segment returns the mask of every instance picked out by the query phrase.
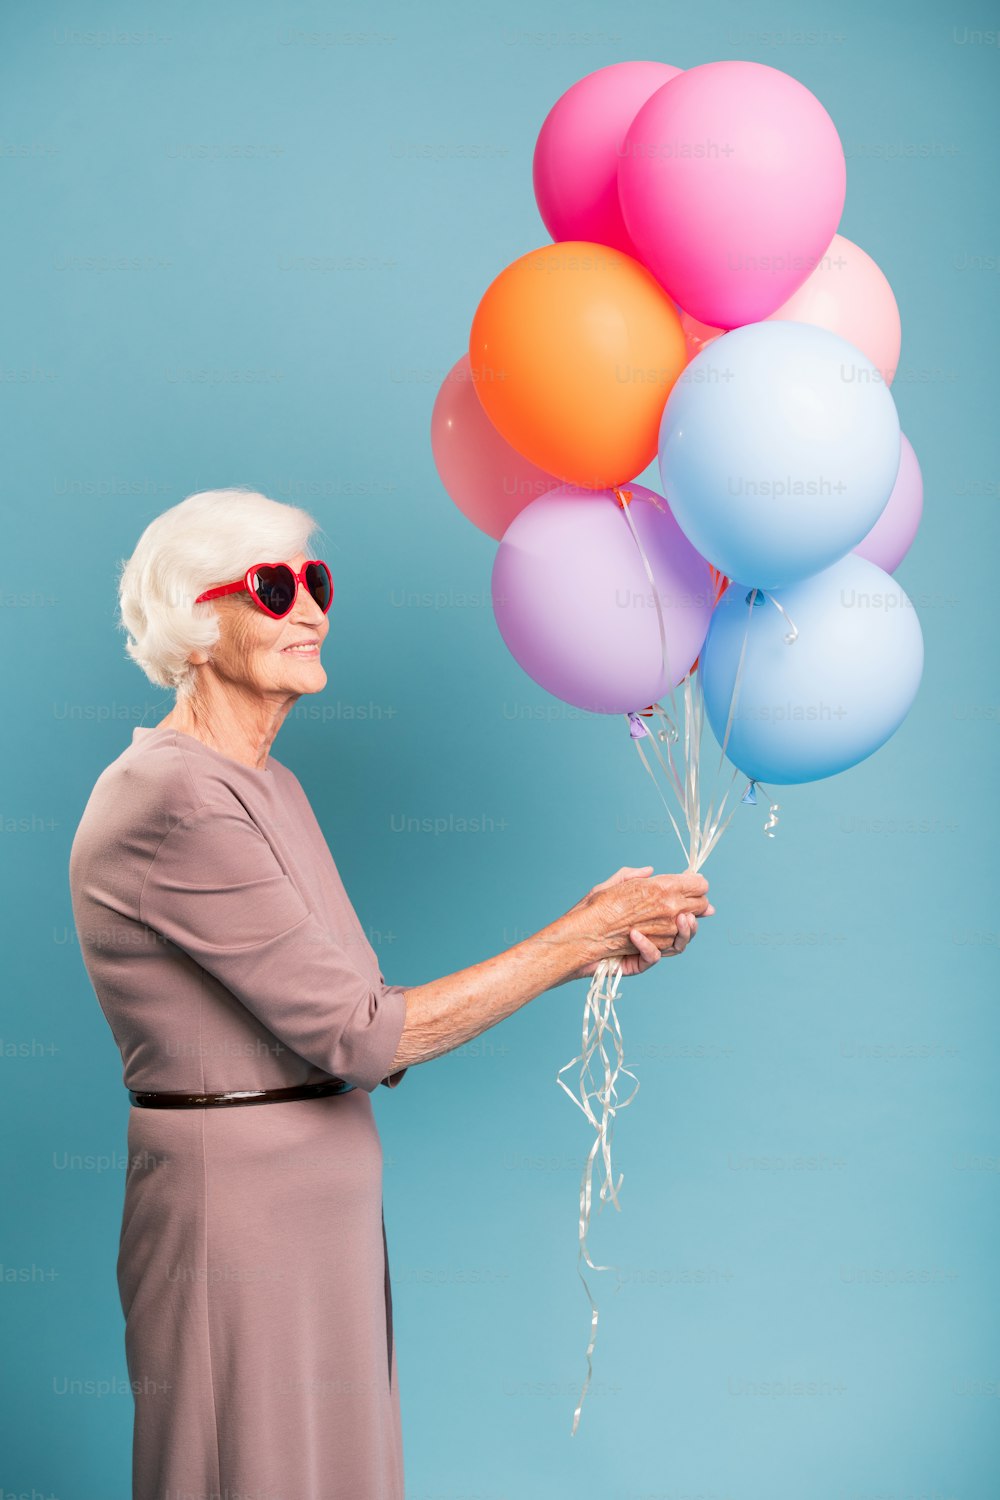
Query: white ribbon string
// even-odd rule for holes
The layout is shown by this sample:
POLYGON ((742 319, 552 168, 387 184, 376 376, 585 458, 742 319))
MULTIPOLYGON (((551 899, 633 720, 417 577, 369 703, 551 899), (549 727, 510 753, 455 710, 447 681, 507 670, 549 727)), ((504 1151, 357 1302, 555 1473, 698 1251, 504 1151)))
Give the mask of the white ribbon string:
POLYGON ((761 590, 765 598, 779 611, 789 628, 788 632, 784 638, 786 643, 790 645, 794 643, 798 636, 798 630, 784 608, 776 598, 766 591, 761 590))
MULTIPOLYGON (((654 781, 688 861, 688 870, 698 871, 728 826, 735 809, 723 823, 722 816, 738 772, 735 767, 717 810, 713 796, 703 819, 701 808, 701 748, 704 723, 704 699, 700 674, 687 673, 683 681, 683 750, 680 770, 674 763, 673 743, 681 741, 672 721, 680 717, 676 708, 673 675, 670 669, 663 604, 652 568, 630 512, 628 491, 620 489, 615 492, 640 555, 656 607, 664 674, 669 688, 672 719, 668 717, 659 702, 651 705, 652 712, 663 719, 664 725, 651 740, 652 748, 677 799, 687 832, 685 841, 643 751, 641 737, 633 740, 644 765, 654 781), (666 744, 666 761, 659 749, 659 742, 666 744)), ((731 696, 719 765, 721 773, 743 677, 750 625, 750 614, 757 591, 753 588, 748 596, 748 617, 731 696)), ((796 629, 781 610, 793 633, 796 629)))
POLYGON ((582 1259, 594 1271, 615 1269, 611 1266, 594 1264, 586 1244, 593 1196, 592 1181, 595 1158, 600 1150, 604 1171, 600 1192, 601 1207, 609 1198, 619 1212, 618 1194, 624 1173, 615 1184, 611 1158, 614 1115, 632 1101, 640 1086, 637 1078, 623 1063, 622 1037, 614 1001, 622 975, 620 961, 605 959, 597 963, 584 1008, 581 1052, 559 1070, 556 1081, 583 1112, 596 1133, 585 1163, 580 1186, 578 1271, 591 1307, 591 1332, 586 1352, 587 1374, 574 1414, 571 1435, 575 1435, 592 1374, 592 1359, 598 1324, 598 1310, 580 1265, 582 1259), (580 1064, 579 1099, 568 1087, 560 1075, 576 1063, 580 1064), (618 1101, 616 1083, 622 1073, 635 1080, 635 1087, 627 1098, 618 1101), (603 1065, 604 1081, 591 1089, 591 1067, 596 1054, 603 1065), (604 1045, 609 1035, 616 1056, 613 1068, 604 1045), (600 1104, 600 1116, 596 1115, 591 1105, 591 1098, 600 1104))
MULTIPOLYGON (((630 512, 631 492, 623 488, 614 490, 619 505, 633 537, 652 591, 656 609, 662 659, 666 688, 669 692, 672 715, 675 722, 679 717, 675 697, 675 686, 670 668, 667 645, 667 635, 662 602, 651 565, 630 512)), ((654 496, 650 495, 650 501, 660 512, 667 513, 654 496)))
MULTIPOLYGON (((633 728, 641 723, 638 708, 628 715, 637 752, 662 801, 691 872, 700 869, 728 827, 736 811, 735 806, 723 817, 739 771, 735 766, 716 809, 714 792, 702 817, 701 751, 705 712, 701 674, 684 676, 682 713, 677 707, 675 682, 670 668, 663 605, 653 571, 630 512, 631 494, 626 488, 614 492, 639 552, 656 607, 664 676, 671 712, 655 701, 647 711, 658 728, 636 735, 633 728), (642 739, 647 737, 664 778, 675 795, 686 832, 686 839, 643 748, 642 739)), ((592 1181, 595 1158, 600 1151, 604 1172, 599 1204, 611 1199, 620 1212, 617 1195, 622 1179, 614 1183, 611 1161, 611 1144, 615 1112, 630 1103, 640 1087, 635 1075, 624 1066, 622 1039, 614 1001, 622 975, 621 959, 607 959, 598 963, 585 1001, 581 1053, 559 1070, 556 1080, 594 1127, 595 1137, 584 1166, 580 1190, 578 1270, 591 1307, 591 1330, 586 1352, 587 1373, 573 1419, 572 1435, 577 1431, 583 1403, 590 1384, 599 1313, 580 1265, 583 1259, 592 1270, 614 1269, 593 1263, 586 1245, 592 1204, 592 1181), (621 1072, 636 1080, 636 1086, 626 1100, 618 1101, 615 1085, 621 1072), (579 1098, 567 1086, 560 1075, 579 1062, 579 1098), (604 1065, 604 1086, 588 1088, 595 1054, 604 1065), (613 1069, 603 1043, 609 1034, 616 1055, 613 1069), (601 1103, 600 1117, 590 1106, 591 1097, 601 1103)), ((743 678, 753 608, 758 592, 776 606, 790 628, 784 639, 791 645, 798 632, 777 599, 752 588, 747 596, 748 614, 729 706, 716 780, 724 763, 743 678)), ((764 832, 773 839, 779 805, 772 802, 764 832)))

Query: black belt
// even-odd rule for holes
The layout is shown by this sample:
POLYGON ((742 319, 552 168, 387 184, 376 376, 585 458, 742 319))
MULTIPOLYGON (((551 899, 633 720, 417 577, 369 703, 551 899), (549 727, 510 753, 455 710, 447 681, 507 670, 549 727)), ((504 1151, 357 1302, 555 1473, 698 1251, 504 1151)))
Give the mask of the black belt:
POLYGON ((356 1085, 334 1078, 316 1083, 266 1089, 230 1091, 207 1093, 157 1092, 127 1090, 132 1104, 140 1107, 161 1108, 177 1108, 235 1106, 299 1100, 341 1093, 354 1089, 356 1085))

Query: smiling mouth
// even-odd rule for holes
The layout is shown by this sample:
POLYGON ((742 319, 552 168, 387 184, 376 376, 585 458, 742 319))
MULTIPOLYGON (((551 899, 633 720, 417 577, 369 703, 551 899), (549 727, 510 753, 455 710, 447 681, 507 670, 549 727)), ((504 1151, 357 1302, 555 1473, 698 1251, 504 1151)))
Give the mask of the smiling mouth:
POLYGON ((318 642, 302 643, 285 648, 280 654, 290 654, 307 658, 314 658, 318 656, 320 652, 320 646, 318 642))

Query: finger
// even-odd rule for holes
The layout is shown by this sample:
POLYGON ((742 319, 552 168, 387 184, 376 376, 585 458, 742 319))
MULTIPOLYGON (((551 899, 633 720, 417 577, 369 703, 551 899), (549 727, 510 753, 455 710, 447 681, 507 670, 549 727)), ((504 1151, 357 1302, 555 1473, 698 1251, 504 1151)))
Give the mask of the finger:
POLYGON ((698 916, 707 915, 709 905, 707 898, 697 899, 686 898, 683 911, 679 915, 693 915, 698 916))
POLYGON ((692 871, 686 871, 676 874, 665 874, 653 877, 655 880, 665 882, 673 892, 680 892, 686 897, 702 897, 708 892, 708 883, 704 876, 692 871))
POLYGON ((656 945, 638 929, 632 929, 629 935, 641 958, 648 964, 652 964, 658 961, 662 955, 656 945))
POLYGON ((690 937, 689 917, 687 913, 680 913, 676 920, 676 930, 673 945, 673 952, 678 953, 683 952, 690 937))

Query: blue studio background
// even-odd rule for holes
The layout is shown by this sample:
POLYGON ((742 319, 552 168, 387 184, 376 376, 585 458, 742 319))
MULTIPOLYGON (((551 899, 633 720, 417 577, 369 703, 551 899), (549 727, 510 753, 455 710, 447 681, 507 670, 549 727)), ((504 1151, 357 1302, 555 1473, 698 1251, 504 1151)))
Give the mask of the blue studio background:
POLYGON ((429 415, 440 382, 464 349, 477 300, 501 267, 547 239, 531 195, 531 151, 545 112, 575 79, 614 60, 755 58, 792 72, 821 98, 849 155, 843 232, 876 258, 896 290, 905 337, 894 397, 925 474, 925 519, 898 577, 917 605, 926 639, 925 683, 905 726, 874 758, 836 779, 784 791, 778 837, 762 836, 763 810, 743 809, 706 868, 717 910, 683 960, 627 982, 619 1007, 627 1057, 643 1087, 614 1132, 623 1212, 594 1212, 591 1255, 618 1269, 588 1275, 602 1318, 579 1434, 569 1432, 584 1373, 590 1309, 577 1274, 577 1192, 591 1131, 554 1079, 578 1049, 584 983, 565 986, 375 1100, 385 1155, 385 1196, 408 1482, 412 1500, 682 1500, 985 1500, 999 1491, 997 1003, 995 574, 997 549, 995 92, 998 14, 985 4, 701 4, 431 6, 234 3, 10 3, 0 18, 0 125, 5 684, 3 1077, 5 1214, 0 1299, 7 1328, 1 1491, 69 1498, 127 1495, 131 1414, 115 1273, 128 1112, 119 1057, 88 983, 73 933, 66 869, 72 834, 98 772, 171 705, 127 659, 115 623, 115 571, 151 518, 195 490, 241 483, 307 506, 325 529, 336 585, 325 694, 297 705, 274 750, 301 777, 390 982, 416 984, 480 961, 547 923, 623 863, 676 869, 679 850, 621 719, 572 712, 534 686, 503 647, 488 600, 495 543, 464 520, 440 487, 429 447, 429 415))

